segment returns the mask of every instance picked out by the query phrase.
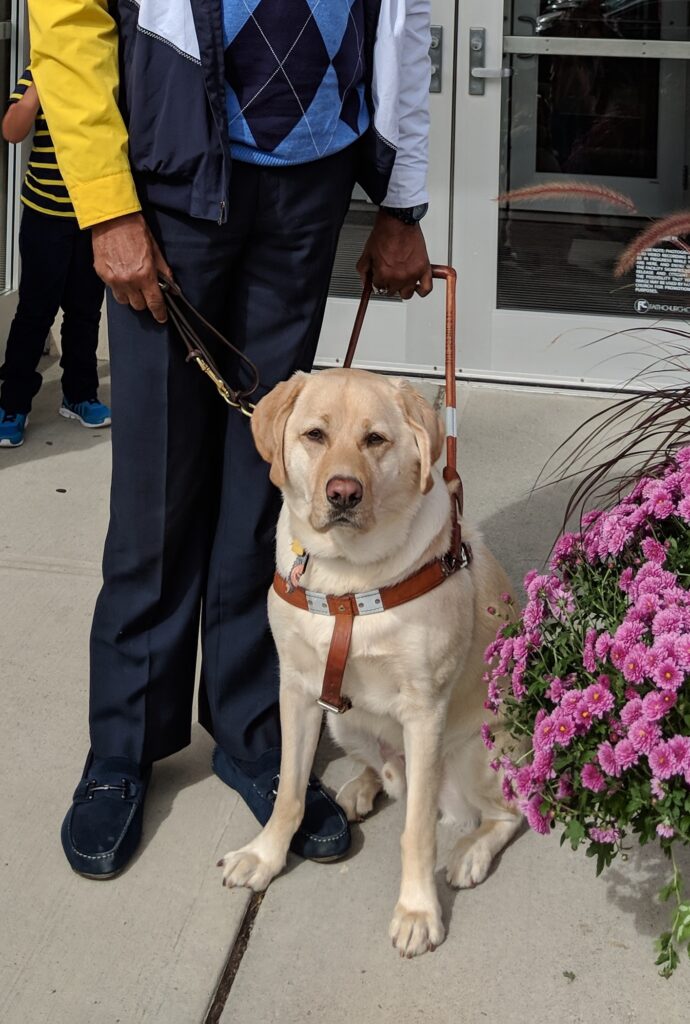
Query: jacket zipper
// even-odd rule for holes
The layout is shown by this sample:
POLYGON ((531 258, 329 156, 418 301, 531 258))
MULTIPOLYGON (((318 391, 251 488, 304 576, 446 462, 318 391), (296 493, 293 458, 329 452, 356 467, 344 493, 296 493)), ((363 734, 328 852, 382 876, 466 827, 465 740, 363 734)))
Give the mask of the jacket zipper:
POLYGON ((226 223, 227 219, 226 203, 225 199, 220 200, 219 208, 218 225, 222 225, 226 223))

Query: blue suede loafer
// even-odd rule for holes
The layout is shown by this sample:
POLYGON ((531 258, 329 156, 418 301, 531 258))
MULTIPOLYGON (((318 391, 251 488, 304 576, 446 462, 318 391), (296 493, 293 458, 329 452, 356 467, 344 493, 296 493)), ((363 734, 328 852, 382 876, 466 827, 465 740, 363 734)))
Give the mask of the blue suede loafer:
MULTIPOLYGON (((329 862, 340 859, 349 849, 351 840, 349 825, 345 813, 325 790, 317 777, 312 774, 307 788, 304 818, 290 845, 292 852, 312 861, 329 862)), ((219 747, 215 747, 212 759, 213 770, 220 779, 240 794, 261 825, 265 825, 271 816, 276 797, 279 780, 280 750, 276 748, 268 750, 257 761, 249 762, 230 757, 219 747)))
POLYGON ((61 833, 62 845, 68 861, 74 871, 88 878, 99 879, 112 878, 126 867, 138 847, 141 838, 144 801, 152 768, 141 769, 134 763, 124 758, 96 759, 89 755, 82 778, 75 791, 72 804, 63 822, 61 833))

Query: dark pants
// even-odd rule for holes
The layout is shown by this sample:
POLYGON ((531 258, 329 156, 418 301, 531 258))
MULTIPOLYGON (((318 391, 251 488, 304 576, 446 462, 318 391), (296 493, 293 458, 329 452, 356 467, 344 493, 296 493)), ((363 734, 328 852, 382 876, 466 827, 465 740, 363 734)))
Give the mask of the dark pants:
MULTIPOLYGON (((279 742, 277 658, 267 624, 266 599, 274 568, 275 525, 281 501, 253 444, 249 420, 235 409, 228 411, 209 380, 192 364, 186 363, 183 342, 166 326, 157 325, 148 313, 138 313, 109 301, 113 421, 113 468, 110 523, 104 555, 104 584, 97 603, 92 630, 90 719, 92 747, 97 757, 122 756, 144 763, 167 756, 188 744, 201 615, 202 668, 201 719, 228 754, 253 759, 279 742)), ((353 153, 347 151, 325 160, 292 168, 270 169, 234 163, 228 223, 222 226, 171 212, 147 210, 146 217, 187 298, 259 366, 263 393, 298 369, 310 370, 317 345, 336 246, 353 185, 353 153)), ((226 377, 237 379, 237 366, 225 365, 226 377)))
POLYGON ((29 413, 33 398, 41 387, 42 378, 36 369, 43 351, 46 338, 61 307, 63 311, 61 366, 63 370, 62 385, 64 397, 72 403, 95 397, 98 389, 96 350, 104 288, 93 267, 91 232, 80 230, 75 219, 51 216, 24 206, 19 234, 19 247, 22 260, 18 307, 8 336, 4 365, 0 371, 3 383, 0 393, 0 405, 7 413, 29 413))

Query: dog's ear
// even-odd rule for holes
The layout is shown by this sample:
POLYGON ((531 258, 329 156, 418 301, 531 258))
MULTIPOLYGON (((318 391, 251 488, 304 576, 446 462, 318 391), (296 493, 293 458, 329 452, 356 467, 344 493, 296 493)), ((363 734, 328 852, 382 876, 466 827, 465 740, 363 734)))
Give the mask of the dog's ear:
POLYGON ((398 380, 397 385, 406 421, 413 431, 420 456, 420 491, 425 494, 429 492, 433 486, 432 467, 441 455, 445 438, 445 433, 440 417, 426 400, 405 380, 398 380))
POLYGON ((289 379, 276 385, 257 405, 253 413, 251 421, 252 432, 257 449, 262 458, 271 465, 270 479, 279 488, 284 486, 286 479, 286 473, 284 457, 284 437, 286 424, 296 400, 308 378, 307 374, 299 372, 289 379))

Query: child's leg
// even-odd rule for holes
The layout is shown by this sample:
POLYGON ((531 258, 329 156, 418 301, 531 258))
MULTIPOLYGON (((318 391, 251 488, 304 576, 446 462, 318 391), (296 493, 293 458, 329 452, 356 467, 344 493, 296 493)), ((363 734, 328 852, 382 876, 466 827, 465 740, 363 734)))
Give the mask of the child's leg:
POLYGON ((63 377, 62 382, 64 396, 69 403, 76 403, 96 397, 98 388, 97 363, 96 352, 98 343, 99 327, 105 287, 94 271, 91 230, 76 231, 73 241, 72 255, 61 303, 64 315, 61 332, 63 377))
POLYGON ((36 369, 44 348, 45 341, 59 309, 70 260, 72 223, 65 219, 49 216, 24 207, 19 234, 19 247, 22 260, 18 307, 8 337, 4 365, 0 373, 4 382, 0 391, 0 406, 8 413, 28 413, 34 396, 39 390, 42 379, 36 369))

